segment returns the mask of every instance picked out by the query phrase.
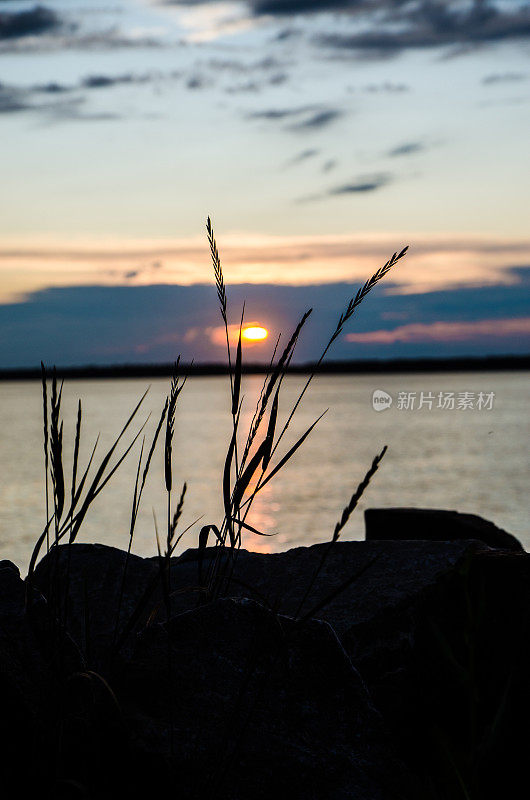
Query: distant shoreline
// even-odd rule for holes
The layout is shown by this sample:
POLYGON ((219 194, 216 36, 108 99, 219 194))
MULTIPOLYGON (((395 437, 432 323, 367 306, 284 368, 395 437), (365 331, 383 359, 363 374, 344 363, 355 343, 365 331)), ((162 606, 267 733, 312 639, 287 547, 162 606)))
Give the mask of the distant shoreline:
MULTIPOLYGON (((330 361, 318 367, 317 372, 321 374, 421 373, 438 372, 518 371, 530 369, 530 354, 521 356, 497 356, 475 357, 396 359, 390 360, 381 359, 338 361, 330 361)), ((170 362, 160 364, 126 364, 73 366, 57 367, 57 377, 69 379, 117 379, 172 376, 174 367, 170 362)), ((228 371, 226 364, 207 363, 203 364, 181 365, 180 372, 192 376, 207 376, 226 375, 228 371)), ((8 368, 0 369, 0 381, 34 380, 42 378, 40 367, 8 368)), ((265 374, 268 370, 267 364, 247 364, 244 368, 245 374, 265 374)), ((288 371, 293 374, 302 374, 311 372, 314 366, 311 362, 297 365, 291 365, 288 371)))

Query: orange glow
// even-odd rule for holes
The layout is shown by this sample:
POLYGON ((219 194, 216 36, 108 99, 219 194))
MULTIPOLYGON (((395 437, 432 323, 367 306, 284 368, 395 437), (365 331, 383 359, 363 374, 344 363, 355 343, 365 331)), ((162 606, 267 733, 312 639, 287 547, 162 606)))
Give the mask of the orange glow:
POLYGON ((268 336, 268 331, 266 328, 259 326, 251 326, 253 327, 244 328, 242 331, 242 339, 253 342, 265 340, 268 336))

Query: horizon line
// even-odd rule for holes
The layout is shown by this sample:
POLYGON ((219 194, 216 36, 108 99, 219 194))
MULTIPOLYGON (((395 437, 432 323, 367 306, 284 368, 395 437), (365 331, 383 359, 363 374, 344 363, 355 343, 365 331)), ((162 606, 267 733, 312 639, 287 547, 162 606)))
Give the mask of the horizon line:
MULTIPOLYGON (((530 369, 530 354, 523 355, 509 354, 499 356, 493 355, 475 356, 434 357, 350 359, 334 360, 318 365, 314 362, 306 362, 289 366, 287 372, 293 374, 302 374, 314 371, 323 374, 365 374, 381 372, 440 372, 463 371, 516 371, 530 369)), ((174 372, 174 363, 168 362, 158 363, 149 363, 93 364, 50 367, 45 368, 49 376, 54 368, 59 378, 102 379, 113 379, 143 377, 165 377, 172 376, 174 372)), ((179 371, 190 376, 217 376, 229 374, 229 367, 223 362, 203 362, 202 364, 192 363, 180 365, 179 371)), ((40 366, 30 367, 8 367, 0 368, 0 381, 33 380, 41 380, 42 374, 40 366)), ((266 374, 271 369, 267 363, 249 363, 243 366, 243 374, 266 374)))

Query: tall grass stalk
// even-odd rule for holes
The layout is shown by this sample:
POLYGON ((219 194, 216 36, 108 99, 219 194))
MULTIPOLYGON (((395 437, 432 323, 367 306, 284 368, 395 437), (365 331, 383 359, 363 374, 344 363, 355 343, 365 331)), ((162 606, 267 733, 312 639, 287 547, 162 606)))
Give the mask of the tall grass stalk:
MULTIPOLYGON (((43 437, 44 457, 45 479, 45 496, 46 522, 50 519, 49 511, 49 482, 48 478, 49 462, 48 450, 49 434, 48 411, 47 382, 47 377, 46 368, 41 360, 41 379, 43 403, 43 437)), ((49 552, 49 532, 47 535, 47 552, 49 552)))
MULTIPOLYGON (((275 466, 271 466, 272 459, 317 371, 333 344, 339 337, 359 306, 370 292, 406 254, 407 247, 393 254, 390 259, 371 276, 348 302, 338 319, 320 356, 292 407, 280 431, 276 436, 280 389, 303 327, 311 313, 311 308, 303 315, 276 365, 271 361, 270 371, 266 376, 257 406, 248 431, 240 465, 234 457, 237 451, 238 433, 241 406, 240 395, 242 369, 241 336, 242 322, 240 328, 235 371, 233 375, 229 341, 226 292, 220 257, 210 218, 207 219, 207 231, 221 312, 225 325, 228 352, 232 407, 233 429, 225 463, 223 482, 223 494, 224 516, 216 543, 218 550, 210 566, 208 577, 208 595, 219 593, 221 583, 233 569, 229 566, 220 567, 220 554, 228 543, 232 555, 241 544, 242 530, 249 528, 246 519, 256 495, 287 463, 309 435, 321 417, 317 419, 291 447, 275 466), (250 455, 261 425, 265 417, 271 397, 273 397, 266 434, 255 448, 254 455, 250 455), (246 491, 254 481, 254 486, 249 495, 244 499, 246 491), (233 484, 230 475, 235 462, 233 484)), ((379 461, 384 452, 374 460, 372 467, 376 471, 379 461)))
POLYGON ((341 517, 335 526, 332 538, 325 549, 299 605, 295 615, 298 619, 300 615, 304 605, 308 598, 329 554, 335 543, 339 540, 341 533, 354 511, 373 477, 377 471, 381 462, 387 451, 387 446, 385 445, 381 452, 375 456, 370 467, 352 495, 348 504, 343 510, 341 517))
MULTIPOLYGON (((114 465, 110 466, 111 459, 119 443, 135 417, 147 393, 142 396, 114 442, 103 458, 94 477, 85 489, 98 444, 99 436, 96 440, 87 465, 81 479, 77 481, 79 458, 82 411, 80 401, 78 406, 72 470, 72 484, 70 494, 70 506, 64 515, 65 487, 62 455, 63 435, 63 423, 61 416, 62 385, 57 390, 57 375, 55 367, 52 374, 51 407, 48 440, 46 432, 47 426, 45 422, 45 441, 49 443, 50 456, 49 465, 54 500, 53 513, 49 516, 43 531, 36 541, 29 563, 27 581, 31 585, 36 564, 44 542, 49 540, 49 534, 52 524, 55 532, 54 540, 48 548, 48 552, 54 550, 57 554, 57 548, 62 539, 68 535, 69 545, 74 542, 89 509, 95 499, 104 488, 128 455, 141 433, 147 421, 143 425, 114 465)), ((43 403, 47 401, 46 371, 43 365, 43 403)), ((49 595, 53 594, 53 586, 49 585, 49 595)), ((53 566, 48 579, 52 580, 53 566)))

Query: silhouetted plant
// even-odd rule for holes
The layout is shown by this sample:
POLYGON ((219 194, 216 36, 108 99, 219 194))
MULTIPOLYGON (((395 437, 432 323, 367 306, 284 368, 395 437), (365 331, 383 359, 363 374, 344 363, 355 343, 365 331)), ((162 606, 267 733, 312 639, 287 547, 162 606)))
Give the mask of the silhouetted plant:
MULTIPOLYGON (((255 497, 291 460, 324 415, 326 410, 280 455, 279 447, 302 400, 324 358, 366 296, 406 253, 406 248, 392 256, 354 295, 340 314, 324 348, 282 424, 279 420, 282 386, 292 361, 300 337, 312 313, 310 308, 302 315, 278 358, 280 336, 276 342, 248 430, 241 431, 242 392, 244 373, 242 339, 245 307, 241 311, 235 357, 232 352, 229 332, 228 299, 221 260, 212 225, 208 217, 206 228, 219 304, 226 339, 232 425, 222 476, 223 519, 218 524, 210 522, 201 526, 197 539, 198 584, 185 589, 195 592, 198 602, 206 602, 226 593, 232 581, 244 587, 244 583, 232 575, 244 532, 261 536, 275 535, 258 529, 246 521, 255 497), (214 541, 213 552, 206 559, 209 537, 214 541)), ((187 489, 185 481, 174 506, 173 458, 175 447, 175 423, 179 397, 185 386, 186 377, 180 377, 180 356, 149 447, 143 435, 135 473, 126 554, 120 582, 112 640, 107 657, 108 664, 113 664, 131 633, 145 617, 150 602, 157 591, 162 598, 148 616, 147 625, 151 624, 160 608, 164 608, 166 619, 170 620, 172 599, 171 558, 182 538, 201 518, 179 531, 187 489), (123 603, 135 532, 144 490, 163 429, 164 488, 166 495, 166 531, 162 542, 154 514, 158 570, 148 583, 135 608, 124 616, 123 603)), ((119 447, 138 414, 147 393, 142 396, 130 414, 114 442, 96 465, 95 460, 99 439, 95 442, 84 470, 79 466, 82 425, 82 404, 78 401, 70 485, 67 491, 63 461, 62 383, 58 385, 55 367, 50 375, 42 364, 42 377, 46 524, 35 544, 29 564, 27 602, 31 602, 35 568, 45 542, 48 559, 48 610, 52 621, 51 630, 56 632, 59 624, 68 625, 68 599, 72 547, 93 504, 142 435, 148 417, 119 451, 119 447), (58 550, 63 541, 67 543, 66 569, 59 585, 58 550), (50 510, 50 483, 54 505, 50 510)), ((347 585, 340 587, 305 613, 304 607, 329 551, 333 547, 375 473, 386 451, 386 446, 376 457, 345 508, 296 613, 298 625, 315 614, 347 585)), ((102 691, 106 703, 117 708, 117 701, 106 679, 91 669, 92 648, 87 587, 85 582, 84 622, 86 671, 77 674, 76 680, 102 691)), ((168 669, 171 674, 171 645, 168 626, 168 669)), ((61 726, 62 700, 58 704, 58 730, 61 726)), ((170 741, 173 754, 173 729, 170 710, 170 741)), ((357 578, 359 574, 350 576, 348 584, 357 578)))

